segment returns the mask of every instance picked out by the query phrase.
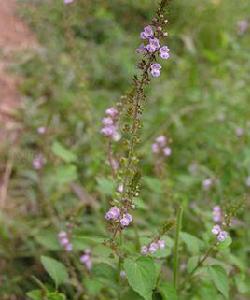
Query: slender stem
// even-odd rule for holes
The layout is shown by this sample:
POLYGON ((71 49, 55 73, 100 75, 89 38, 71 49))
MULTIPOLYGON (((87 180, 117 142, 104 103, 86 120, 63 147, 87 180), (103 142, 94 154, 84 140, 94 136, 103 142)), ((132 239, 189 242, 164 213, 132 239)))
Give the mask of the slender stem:
POLYGON ((175 236, 174 253, 174 286, 176 289, 178 284, 179 262, 179 240, 182 223, 183 210, 184 209, 180 206, 177 213, 177 217, 176 232, 175 236))

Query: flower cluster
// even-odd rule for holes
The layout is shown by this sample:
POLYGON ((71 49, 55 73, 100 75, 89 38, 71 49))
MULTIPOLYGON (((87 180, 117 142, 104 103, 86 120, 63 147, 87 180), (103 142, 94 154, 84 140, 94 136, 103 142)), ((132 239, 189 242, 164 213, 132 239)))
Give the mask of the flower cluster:
POLYGON ((41 154, 38 154, 34 157, 33 162, 34 163, 32 163, 35 170, 39 170, 43 168, 43 167, 46 163, 46 160, 44 156, 42 155, 44 154, 39 153, 41 154))
POLYGON ((146 255, 150 253, 151 254, 155 253, 157 250, 164 249, 165 247, 165 241, 159 239, 158 241, 154 241, 147 246, 142 246, 141 249, 141 253, 142 255, 146 255))
POLYGON ((207 178, 202 181, 202 186, 203 190, 207 191, 212 187, 213 183, 213 179, 209 178, 207 178))
POLYGON ((47 132, 47 128, 43 126, 37 128, 37 133, 41 135, 43 135, 47 132))
POLYGON ((168 142, 167 138, 164 136, 160 136, 156 138, 154 143, 152 145, 152 152, 155 154, 161 155, 167 157, 171 155, 172 151, 170 147, 166 145, 168 144, 168 142))
MULTIPOLYGON (((214 225, 211 232, 216 236, 218 241, 221 242, 222 242, 229 236, 227 232, 223 230, 219 224, 215 224, 217 225, 214 225)), ((221 209, 219 206, 215 206, 213 209, 213 219, 215 223, 222 223, 223 217, 221 209)))
POLYGON ((119 222, 122 227, 127 227, 133 220, 132 215, 126 212, 127 213, 122 213, 120 208, 119 208, 115 206, 113 207, 112 207, 107 211, 105 215, 105 219, 108 221, 114 221, 119 222))
POLYGON ((84 264, 87 269, 87 270, 91 270, 92 266, 91 251, 88 249, 86 249, 82 255, 81 254, 80 261, 83 265, 84 264))
POLYGON ((102 121, 103 126, 101 130, 101 133, 106 137, 110 138, 115 141, 119 141, 120 137, 121 137, 120 134, 118 130, 118 120, 119 112, 116 108, 112 107, 107 109, 106 109, 105 113, 106 115, 104 119, 102 121))
POLYGON ((74 2, 74 0, 64 0, 64 4, 70 4, 74 2))
MULTIPOLYGON (((140 45, 140 46, 137 50, 138 53, 153 54, 157 54, 163 59, 168 59, 170 56, 169 52, 170 52, 169 48, 166 46, 161 46, 160 43, 159 38, 158 38, 161 32, 161 27, 157 27, 155 30, 153 26, 147 25, 144 29, 144 30, 145 31, 141 32, 140 37, 147 42, 146 46, 145 43, 140 45)), ((152 63, 150 66, 150 72, 153 77, 159 77, 160 75, 161 65, 158 63, 152 63)))
POLYGON ((69 252, 73 250, 73 246, 72 243, 70 243, 69 237, 67 233, 65 231, 61 231, 58 235, 58 238, 61 245, 64 249, 64 250, 69 252))

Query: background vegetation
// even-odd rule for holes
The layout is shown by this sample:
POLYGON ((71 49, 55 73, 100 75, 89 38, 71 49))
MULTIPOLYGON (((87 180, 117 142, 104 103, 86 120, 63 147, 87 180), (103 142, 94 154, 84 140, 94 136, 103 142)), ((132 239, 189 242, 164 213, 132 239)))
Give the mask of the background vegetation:
MULTIPOLYGON (((40 45, 36 51, 24 53, 17 58, 18 64, 16 70, 24 79, 21 88, 23 96, 23 105, 19 116, 22 121, 22 132, 17 146, 6 145, 6 153, 1 159, 3 164, 11 159, 14 165, 9 188, 8 205, 0 214, 0 261, 1 265, 0 286, 0 299, 27 299, 26 293, 44 286, 54 293, 54 283, 41 265, 41 255, 49 256, 68 264, 74 258, 67 258, 57 241, 57 233, 69 223, 74 224, 75 249, 82 251, 87 247, 92 249, 95 268, 90 274, 80 265, 77 271, 84 273, 82 285, 86 291, 85 299, 116 299, 116 280, 99 266, 110 261, 110 252, 93 237, 108 237, 104 215, 115 189, 106 160, 105 140, 100 134, 101 122, 106 108, 113 105, 129 88, 137 59, 135 50, 140 44, 139 33, 152 17, 158 1, 102 0, 75 0, 74 4, 66 6, 60 1, 29 1, 20 1, 20 13, 37 35, 40 45), (32 163, 35 156, 41 152, 47 162, 41 170, 34 170, 32 163), (36 129, 45 125, 48 129, 45 135, 39 135, 36 129)), ((249 30, 240 33, 238 21, 248 19, 250 8, 248 1, 196 0, 174 0, 168 10, 169 30, 168 46, 171 50, 171 58, 164 65, 160 79, 154 80, 148 91, 148 100, 144 115, 144 126, 141 146, 142 192, 136 204, 134 219, 141 236, 154 234, 162 223, 176 216, 176 207, 181 204, 184 209, 183 230, 181 238, 181 279, 187 272, 187 262, 204 252, 211 240, 212 208, 217 204, 223 208, 244 203, 233 223, 230 233, 232 240, 231 246, 221 251, 207 264, 223 266, 229 276, 225 279, 230 283, 229 299, 250 299, 249 233, 247 219, 249 204, 250 148, 249 30), (172 156, 164 162, 164 174, 160 177, 156 174, 151 147, 155 137, 163 134, 171 139, 172 156), (213 186, 206 192, 202 187, 202 181, 207 178, 213 178, 213 186)), ((225 295, 203 269, 186 287, 179 299, 197 300, 224 299, 225 295)), ((158 255, 165 265, 163 272, 165 280, 171 282, 173 235, 172 231, 167 238, 167 251, 158 255)), ((71 284, 61 285, 59 290, 73 300, 74 279, 71 275, 71 284)), ((134 226, 126 231, 128 251, 134 251, 134 226)), ((126 288, 122 299, 142 299, 126 288)), ((175 299, 158 295, 155 299, 175 299)), ((31 299, 43 299, 30 295, 31 299)))

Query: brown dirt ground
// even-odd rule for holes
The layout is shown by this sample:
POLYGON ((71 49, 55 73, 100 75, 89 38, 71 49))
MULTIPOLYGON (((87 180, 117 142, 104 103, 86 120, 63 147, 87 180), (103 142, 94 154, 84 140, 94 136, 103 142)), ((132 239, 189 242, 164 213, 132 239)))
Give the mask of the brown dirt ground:
MULTIPOLYGON (((21 51, 36 49, 36 39, 29 29, 17 15, 17 5, 15 0, 0 0, 0 156, 6 153, 6 149, 1 151, 7 140, 11 147, 18 142, 18 138, 20 134, 20 124, 15 120, 14 116, 20 105, 21 99, 18 86, 19 86, 21 79, 15 74, 9 71, 11 65, 15 64, 15 54, 21 51)), ((5 206, 7 196, 8 184, 12 169, 12 159, 8 158, 8 160, 0 166, 0 208, 5 206)))
POLYGON ((34 48, 36 44, 34 36, 27 26, 18 17, 16 11, 16 0, 0 0, 0 138, 8 138, 9 134, 16 128, 17 124, 11 117, 20 104, 20 95, 18 91, 18 85, 21 79, 8 71, 9 66, 13 63, 13 56, 16 52, 34 48))

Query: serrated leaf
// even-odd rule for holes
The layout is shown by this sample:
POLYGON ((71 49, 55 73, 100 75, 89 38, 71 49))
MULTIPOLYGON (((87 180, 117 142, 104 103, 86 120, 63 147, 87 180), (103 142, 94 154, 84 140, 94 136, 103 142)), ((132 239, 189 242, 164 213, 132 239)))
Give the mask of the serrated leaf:
POLYGON ((152 294, 154 287, 155 289, 158 274, 157 269, 155 266, 153 259, 149 257, 140 257, 135 260, 129 258, 125 259, 124 263, 124 267, 129 284, 133 290, 143 297, 146 300, 151 300, 152 298, 152 294))
POLYGON ((60 262, 52 258, 44 256, 42 256, 41 259, 41 261, 44 267, 50 276, 54 281, 56 285, 57 286, 68 281, 68 275, 66 267, 60 262))
POLYGON ((60 143, 56 141, 52 144, 52 151, 56 156, 60 157, 63 161, 67 163, 76 162, 77 158, 76 154, 71 151, 67 149, 60 143))
POLYGON ((228 300, 229 294, 229 286, 228 277, 226 272, 223 267, 213 265, 215 266, 209 266, 208 269, 208 273, 210 276, 214 284, 219 292, 222 293, 228 300))
POLYGON ((163 282, 159 285, 158 289, 163 299, 164 300, 178 300, 177 294, 175 289, 173 285, 167 282, 163 282))

